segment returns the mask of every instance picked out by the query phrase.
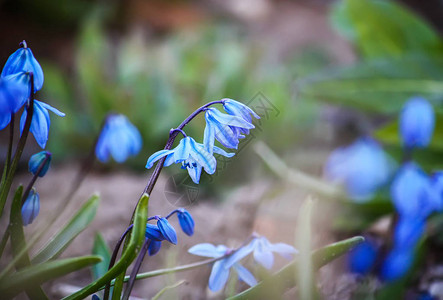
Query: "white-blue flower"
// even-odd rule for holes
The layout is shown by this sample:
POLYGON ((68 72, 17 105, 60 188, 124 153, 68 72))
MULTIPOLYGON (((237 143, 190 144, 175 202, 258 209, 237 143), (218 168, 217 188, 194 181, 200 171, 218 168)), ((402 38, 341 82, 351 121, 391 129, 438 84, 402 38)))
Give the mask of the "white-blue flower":
POLYGON ((123 163, 129 156, 136 155, 141 150, 142 144, 142 138, 138 130, 124 115, 118 114, 108 115, 99 137, 95 150, 97 158, 102 162, 107 162, 111 155, 117 163, 123 163))
POLYGON ((256 262, 257 262, 267 269, 271 269, 274 263, 274 257, 273 252, 277 253, 283 257, 287 259, 291 259, 298 251, 293 247, 287 244, 283 243, 277 243, 273 244, 269 242, 267 238, 263 236, 258 236, 253 239, 249 244, 241 248, 235 253, 228 258, 226 263, 227 267, 229 267, 236 262, 237 262, 251 253, 253 253, 254 258, 256 262))
MULTIPOLYGON (((257 114, 249 107, 240 102, 233 100, 234 99, 224 98, 226 99, 222 99, 223 103, 223 107, 226 112, 230 115, 236 116, 240 117, 247 122, 252 124, 252 117, 253 115, 256 119, 260 119, 260 116, 257 114)), ((249 134, 249 129, 241 128, 237 129, 243 134, 249 134)))
POLYGON ((216 161, 213 155, 206 150, 203 144, 199 144, 191 137, 187 136, 181 140, 178 146, 171 150, 161 150, 151 155, 148 159, 146 166, 147 169, 150 169, 154 163, 164 157, 166 157, 164 164, 165 167, 169 166, 173 163, 181 163, 183 168, 187 169, 190 176, 194 183, 198 184, 200 179, 202 167, 208 174, 213 174, 216 169, 216 161))
MULTIPOLYGON (((257 284, 257 282, 255 278, 249 270, 239 264, 238 261, 234 261, 230 266, 227 266, 227 258, 218 260, 214 264, 210 276, 208 285, 211 290, 215 292, 221 290, 225 285, 228 279, 230 272, 231 267, 237 272, 239 279, 240 279, 250 286, 253 286, 257 284)), ((232 252, 232 250, 223 245, 215 246, 209 243, 201 243, 203 244, 198 244, 192 247, 188 250, 189 253, 200 256, 214 258, 218 258, 228 254, 232 252)))

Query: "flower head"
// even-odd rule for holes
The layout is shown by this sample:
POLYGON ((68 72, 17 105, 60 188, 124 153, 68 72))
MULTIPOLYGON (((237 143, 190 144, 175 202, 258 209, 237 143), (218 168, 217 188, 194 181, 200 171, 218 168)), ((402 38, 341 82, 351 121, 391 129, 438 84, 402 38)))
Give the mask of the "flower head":
POLYGON ((23 204, 21 211, 23 224, 25 226, 31 224, 38 215, 40 210, 39 195, 34 189, 32 189, 29 194, 27 198, 23 204))
POLYGON ((404 106, 400 116, 400 133, 403 143, 406 148, 414 148, 412 147, 422 148, 428 146, 431 140, 433 134, 435 123, 435 115, 433 107, 426 99, 419 97, 413 97, 404 106))
MULTIPOLYGON (((51 111, 57 115, 62 117, 66 115, 64 113, 45 103, 34 99, 34 110, 31 123, 30 131, 33 135, 39 146, 43 149, 45 148, 48 139, 50 124, 50 119, 48 110, 51 111)), ((20 128, 21 134, 23 131, 27 116, 27 110, 25 109, 21 117, 20 122, 20 128)))
POLYGON ((200 179, 202 167, 208 174, 214 174, 216 167, 216 161, 212 154, 209 153, 202 144, 197 143, 193 138, 187 136, 181 140, 178 146, 171 150, 161 150, 151 155, 148 159, 146 166, 147 169, 150 169, 154 163, 164 157, 166 157, 164 164, 165 167, 169 166, 173 163, 182 163, 182 168, 187 169, 190 176, 194 183, 198 184, 200 179))
POLYGON ((43 177, 47 172, 49 168, 52 156, 51 152, 46 151, 42 151, 33 155, 32 155, 29 161, 28 168, 30 172, 35 176, 37 172, 40 168, 42 164, 44 164, 41 170, 38 175, 39 177, 43 177))
POLYGON ((349 196, 353 199, 360 202, 366 201, 371 198, 375 191, 387 182, 392 172, 392 162, 382 149, 377 142, 369 138, 361 138, 349 146, 336 149, 332 152, 327 161, 325 168, 325 175, 327 179, 344 185, 349 196))
POLYGON ((22 106, 27 96, 27 88, 21 84, 13 81, 8 80, 4 78, 0 78, 0 130, 6 127, 10 122, 11 118, 11 114, 16 112, 20 107, 20 102, 22 106))
POLYGON ((34 87, 35 91, 41 90, 44 80, 44 76, 43 71, 40 65, 33 55, 33 54, 30 48, 28 48, 25 41, 22 42, 23 47, 14 52, 8 59, 1 73, 1 77, 4 77, 21 72, 30 73, 32 72, 34 75, 34 87))
POLYGON ((188 211, 183 208, 177 210, 177 215, 179 222, 181 229, 182 227, 183 232, 189 236, 193 236, 195 223, 191 215, 188 211))
POLYGON ((206 126, 204 134, 207 148, 213 149, 215 138, 225 147, 230 148, 237 149, 240 138, 244 138, 244 134, 250 129, 254 128, 255 126, 243 118, 243 116, 231 115, 222 113, 215 108, 208 108, 205 113, 206 126))
POLYGON ((373 268, 375 264, 377 257, 379 251, 378 246, 373 239, 369 238, 364 238, 366 240, 356 246, 349 252, 348 259, 348 265, 351 272, 359 274, 364 275, 368 274, 373 268))
MULTIPOLYGON (((230 115, 236 116, 240 117, 247 122, 252 124, 252 119, 251 115, 255 117, 256 119, 260 119, 260 116, 255 113, 251 108, 243 104, 242 103, 231 99, 227 98, 223 99, 223 107, 226 112, 230 115)), ((239 129, 242 134, 249 134, 249 129, 241 128, 239 129)))
POLYGON ((177 244, 177 237, 175 229, 172 227, 166 218, 158 217, 157 220, 157 225, 161 233, 166 240, 173 244, 177 244))
POLYGON ((118 115, 114 114, 108 116, 98 139, 95 151, 97 157, 100 161, 105 162, 109 161, 110 154, 116 162, 121 163, 125 161, 129 156, 137 154, 141 149, 142 143, 142 139, 140 134, 136 127, 123 115, 119 114, 118 115))
POLYGON ((414 257, 414 249, 409 248, 395 247, 386 257, 381 269, 381 276, 383 280, 390 282, 395 281, 403 277, 409 270, 412 265, 414 257))
MULTIPOLYGON (((221 290, 225 285, 228 279, 230 272, 231 266, 237 273, 239 278, 243 281, 250 286, 254 286, 257 282, 255 278, 249 270, 239 264, 238 260, 234 262, 229 266, 227 264, 227 258, 223 258, 215 262, 212 268, 210 276, 208 285, 211 290, 215 292, 221 290)), ((218 258, 230 254, 233 250, 226 247, 227 246, 221 245, 215 246, 211 244, 207 243, 201 243, 203 244, 198 244, 190 248, 188 252, 192 254, 205 257, 218 258)))

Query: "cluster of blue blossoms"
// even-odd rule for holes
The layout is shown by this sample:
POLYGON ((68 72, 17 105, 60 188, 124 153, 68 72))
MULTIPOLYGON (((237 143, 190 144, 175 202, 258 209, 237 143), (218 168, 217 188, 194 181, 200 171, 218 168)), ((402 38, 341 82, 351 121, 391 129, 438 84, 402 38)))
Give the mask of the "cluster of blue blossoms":
POLYGON ((245 137, 254 126, 252 123, 252 116, 258 119, 260 118, 251 108, 237 101, 230 99, 222 99, 220 102, 227 113, 223 113, 214 107, 205 108, 205 114, 206 126, 204 131, 203 144, 196 142, 193 138, 188 136, 182 131, 184 137, 176 148, 160 150, 149 157, 146 166, 147 170, 151 168, 155 162, 165 157, 164 166, 169 166, 173 163, 180 163, 183 169, 187 169, 190 176, 194 183, 198 184, 203 168, 207 174, 213 174, 216 169, 216 160, 213 153, 228 157, 232 157, 235 153, 228 153, 224 150, 214 145, 216 140, 226 148, 234 149, 238 149, 239 140, 245 137))
POLYGON ((362 274, 367 274, 372 271, 378 271, 381 278, 386 281, 394 281, 406 274, 412 265, 417 244, 425 232, 426 220, 432 213, 443 211, 443 171, 438 171, 429 176, 411 159, 414 149, 427 147, 431 141, 435 125, 435 115, 432 105, 425 99, 416 96, 405 103, 399 119, 399 131, 404 151, 404 160, 399 168, 395 172, 395 165, 392 161, 383 151, 377 142, 369 138, 362 138, 349 147, 338 149, 332 153, 325 167, 325 174, 330 179, 343 184, 347 190, 350 198, 360 202, 369 200, 378 189, 390 183, 390 195, 398 217, 395 226, 392 248, 383 260, 376 259, 382 255, 380 246, 374 239, 369 238, 353 250, 349 257, 351 271, 362 274), (377 265, 376 261, 382 261, 381 266, 377 265))

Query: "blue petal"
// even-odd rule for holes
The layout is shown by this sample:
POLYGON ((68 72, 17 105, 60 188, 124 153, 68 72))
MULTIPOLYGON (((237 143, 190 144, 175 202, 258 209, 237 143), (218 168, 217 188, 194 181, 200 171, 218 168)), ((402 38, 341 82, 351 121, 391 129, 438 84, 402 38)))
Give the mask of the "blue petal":
POLYGON ((190 213, 187 211, 183 209, 181 209, 177 214, 177 215, 179 222, 180 225, 184 233, 188 235, 188 236, 192 236, 194 232, 194 228, 195 224, 193 219, 190 213))
POLYGON ((250 117, 251 113, 256 119, 260 119, 260 116, 253 111, 252 109, 240 102, 236 101, 232 99, 225 98, 224 101, 223 105, 226 112, 230 114, 237 115, 242 115, 245 120, 251 119, 250 117))
POLYGON ((425 226, 425 220, 418 217, 412 218, 400 217, 400 218, 396 225, 394 237, 396 247, 405 248, 413 248, 422 236, 424 232, 425 226))
POLYGON ((208 285, 210 289, 210 290, 215 292, 221 290, 225 285, 229 276, 229 268, 224 267, 224 260, 219 260, 221 261, 216 261, 213 266, 209 279, 209 283, 208 285))
POLYGON ((208 112, 214 120, 221 124, 231 126, 247 129, 251 129, 255 128, 255 126, 247 121, 240 117, 235 116, 222 113, 218 110, 215 108, 210 108, 209 107, 208 112))
POLYGON ((156 161, 161 159, 162 157, 167 156, 174 153, 174 150, 160 150, 151 155, 148 159, 146 166, 147 169, 150 169, 156 161))
POLYGON ((240 248, 231 255, 230 256, 226 258, 226 267, 229 268, 251 253, 254 249, 256 247, 257 239, 253 239, 249 244, 240 248))
POLYGON ((400 116, 400 132, 404 146, 410 148, 415 147, 422 148, 428 146, 431 140, 434 131, 435 123, 435 113, 433 107, 426 99, 420 97, 416 97, 410 99, 404 106, 400 116))
POLYGON ((191 140, 194 140, 190 137, 186 137, 182 139, 179 144, 174 150, 174 157, 175 163, 181 162, 187 160, 189 157, 191 149, 191 140))
POLYGON ((262 247, 256 247, 253 253, 254 259, 264 267, 267 269, 271 269, 273 265, 274 261, 274 257, 271 251, 262 247))
POLYGON ((199 182, 201 175, 202 167, 199 165, 195 166, 197 167, 187 167, 188 173, 192 180, 195 184, 199 184, 199 182))
POLYGON ((374 241, 370 238, 366 238, 365 241, 359 244, 350 251, 348 257, 348 264, 351 272, 363 275, 365 275, 370 272, 373 268, 375 264, 377 258, 378 252, 378 248, 374 241))
MULTIPOLYGON (((204 134, 203 143, 207 151, 212 154, 213 148, 214 148, 215 136, 215 129, 211 121, 206 120, 206 127, 205 125, 204 134)), ((206 119, 206 115, 205 114, 205 119, 206 119)))
POLYGON ((414 257, 413 254, 413 249, 409 248, 394 248, 388 255, 385 260, 381 270, 381 276, 383 280, 390 282, 395 281, 403 277, 409 270, 412 265, 414 257))
POLYGON ((21 210, 23 225, 26 226, 32 223, 39 213, 40 208, 39 197, 38 193, 33 190, 31 190, 28 197, 27 198, 24 203, 21 210))
POLYGON ((203 243, 195 245, 188 250, 189 253, 200 256, 206 257, 217 258, 223 256, 227 249, 224 245, 220 245, 217 247, 212 244, 208 243, 203 243), (220 246, 224 247, 224 249, 220 248, 220 246))
POLYGON ((431 184, 432 188, 431 189, 433 193, 432 198, 431 197, 432 204, 435 210, 439 212, 443 210, 443 171, 439 171, 435 173, 434 173, 431 179, 431 184))
POLYGON ((96 157, 102 162, 107 162, 109 159, 110 154, 106 143, 108 133, 109 135, 108 128, 105 126, 102 131, 98 139, 95 150, 96 157))
POLYGON ((37 103, 38 101, 40 105, 44 108, 51 111, 57 115, 62 117, 66 116, 64 115, 66 114, 53 107, 43 102, 42 102, 35 100, 37 103))
POLYGON ((166 218, 159 218, 157 222, 157 225, 160 230, 160 231, 166 240, 174 244, 177 244, 177 236, 175 230, 169 223, 166 218))
POLYGON ((213 155, 206 151, 202 145, 196 143, 194 139, 190 138, 190 151, 189 155, 200 165, 203 167, 208 174, 212 174, 215 172, 216 166, 216 161, 213 155))
POLYGON ((39 177, 43 177, 47 172, 49 168, 52 156, 51 153, 50 153, 46 151, 42 151, 31 156, 28 166, 29 171, 34 175, 35 175, 38 170, 43 162, 45 161, 45 163, 43 167, 38 175, 39 177))
POLYGON ((154 241, 160 241, 165 240, 165 238, 161 232, 157 225, 155 225, 147 223, 146 226, 145 236, 150 239, 154 241))
POLYGON ((20 72, 15 74, 14 74, 3 77, 4 80, 8 86, 12 90, 9 90, 9 99, 11 108, 14 113, 18 111, 26 102, 29 98, 30 92, 30 78, 28 74, 24 72, 20 72))
POLYGON ((152 256, 158 253, 161 247, 161 241, 159 241, 151 240, 149 245, 148 248, 148 252, 149 256, 152 256))
POLYGON ((224 125, 218 122, 214 119, 210 113, 209 109, 205 114, 205 118, 207 125, 212 130, 214 130, 214 135, 217 140, 224 146, 228 148, 238 149, 237 148, 237 146, 239 142, 237 136, 228 125, 224 125))
POLYGON ((298 252, 298 250, 294 248, 294 247, 284 243, 274 243, 276 244, 271 244, 269 245, 269 249, 273 252, 275 252, 287 259, 292 259, 293 254, 299 253, 298 252))
POLYGON ((215 153, 229 158, 234 156, 236 154, 234 153, 228 153, 224 150, 216 146, 213 146, 213 153, 215 153))
POLYGON ((253 286, 257 284, 257 281, 250 271, 241 265, 237 263, 233 265, 233 267, 236 271, 238 273, 239 279, 240 279, 250 286, 253 286))

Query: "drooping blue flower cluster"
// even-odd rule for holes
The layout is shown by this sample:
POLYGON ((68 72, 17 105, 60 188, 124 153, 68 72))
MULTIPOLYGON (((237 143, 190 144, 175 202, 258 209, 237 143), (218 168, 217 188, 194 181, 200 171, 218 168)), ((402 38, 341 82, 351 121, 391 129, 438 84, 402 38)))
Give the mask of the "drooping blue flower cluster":
POLYGON ((386 184, 390 178, 393 171, 393 162, 385 153, 379 144, 374 140, 368 137, 362 137, 349 146, 336 149, 329 157, 325 166, 325 177, 332 182, 343 184, 350 198, 358 202, 364 202, 369 200, 379 188, 386 184))
MULTIPOLYGON (((31 73, 33 78, 34 93, 42 88, 44 80, 43 70, 34 56, 30 48, 28 48, 26 42, 22 41, 22 47, 12 54, 8 59, 2 71, 0 81, 0 130, 6 127, 11 122, 11 115, 17 113, 25 104, 25 108, 21 117, 20 124, 21 133, 23 133, 24 126, 29 108, 29 101, 31 94, 31 73)), ((33 107, 34 112, 32 117, 30 130, 40 147, 44 149, 48 139, 50 123, 49 110, 60 116, 64 116, 65 114, 45 103, 35 100, 33 107)))
POLYGON ((183 232, 188 236, 192 236, 194 232, 195 223, 191 215, 188 211, 183 208, 179 208, 171 212, 168 216, 164 217, 156 216, 150 218, 147 220, 157 220, 156 225, 147 223, 145 235, 150 241, 148 248, 148 254, 151 256, 157 254, 161 247, 162 241, 167 241, 175 245, 178 241, 176 232, 173 226, 169 222, 168 220, 172 215, 177 214, 180 226, 183 232))
POLYGON ((237 273, 240 279, 250 286, 253 286, 258 283, 253 274, 247 269, 240 264, 240 260, 252 253, 255 261, 267 269, 271 269, 274 263, 274 257, 273 252, 277 253, 287 259, 291 259, 293 255, 299 252, 293 247, 283 243, 278 243, 274 244, 270 243, 266 237, 254 234, 252 240, 244 246, 235 250, 222 245, 215 246, 209 243, 198 244, 190 248, 188 252, 195 255, 213 258, 220 258, 213 265, 208 284, 209 288, 214 292, 222 289, 225 285, 229 277, 230 269, 233 268, 237 273))
MULTIPOLYGON (((386 281, 394 281, 404 276, 412 266, 417 244, 425 232, 427 218, 434 212, 441 212, 443 208, 443 172, 439 171, 430 176, 423 171, 418 164, 409 159, 414 149, 429 146, 433 133, 435 120, 434 111, 431 104, 422 98, 415 97, 406 102, 400 116, 399 125, 399 132, 405 153, 406 160, 397 171, 390 187, 390 194, 398 219, 395 225, 392 248, 383 260, 379 270, 380 277, 386 281)), ((350 262, 351 270, 357 273, 365 274, 374 269, 374 265, 378 251, 378 246, 372 241, 368 241, 358 246, 350 255, 350 262)))
POLYGON ((187 169, 190 176, 194 183, 198 184, 200 179, 202 169, 209 174, 213 174, 216 169, 216 160, 213 153, 228 157, 232 157, 235 153, 228 153, 215 145, 215 139, 227 148, 233 149, 237 149, 240 139, 245 138, 245 135, 249 134, 249 130, 255 127, 252 123, 252 116, 258 119, 260 118, 251 108, 237 101, 230 99, 222 99, 223 108, 228 114, 224 113, 213 107, 205 108, 205 114, 206 126, 204 132, 203 144, 198 143, 191 137, 185 135, 177 147, 171 150, 167 149, 158 151, 149 157, 145 168, 149 169, 153 166, 155 162, 165 157, 164 166, 169 166, 173 163, 180 163, 183 169, 187 169))
POLYGON ((127 117, 121 114, 111 114, 106 119, 96 144, 95 152, 98 159, 102 162, 107 162, 111 155, 117 163, 122 163, 130 156, 138 154, 142 146, 142 137, 138 130, 127 118, 127 117))

